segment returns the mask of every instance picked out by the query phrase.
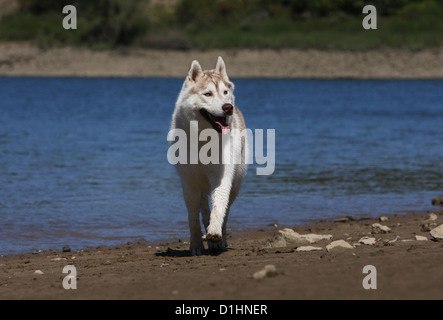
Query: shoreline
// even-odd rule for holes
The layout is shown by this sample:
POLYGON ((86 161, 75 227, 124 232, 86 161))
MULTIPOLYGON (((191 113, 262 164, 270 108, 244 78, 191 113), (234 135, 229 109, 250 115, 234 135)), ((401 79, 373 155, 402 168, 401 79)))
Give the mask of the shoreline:
POLYGON ((200 51, 196 50, 182 51, 145 49, 137 48, 121 48, 113 50, 99 51, 74 47, 57 47, 49 49, 41 49, 29 43, 0 42, 0 76, 61 76, 84 77, 174 77, 183 78, 187 73, 193 59, 198 60, 204 69, 212 69, 219 54, 226 60, 229 75, 234 78, 288 78, 321 79, 347 78, 356 79, 443 79, 443 48, 413 52, 406 50, 383 49, 362 52, 307 50, 290 49, 274 50, 233 49, 200 51))
POLYGON ((323 219, 290 228, 301 234, 331 235, 333 239, 324 239, 314 243, 295 243, 288 240, 282 246, 281 235, 286 228, 282 226, 241 230, 230 232, 228 250, 215 255, 206 254, 195 258, 189 255, 187 240, 172 239, 155 243, 143 242, 122 244, 115 246, 99 246, 95 248, 69 252, 55 251, 46 251, 38 253, 14 254, 0 257, 0 299, 178 299, 182 300, 193 299, 262 299, 266 300, 299 299, 443 299, 441 270, 443 241, 431 241, 429 229, 443 223, 443 209, 433 211, 435 220, 430 220, 430 211, 411 211, 404 214, 388 215, 388 221, 380 221, 380 217, 347 217, 332 219, 323 219), (366 290, 362 288, 362 267, 370 264, 377 268, 377 290, 366 290), (62 286, 63 275, 62 270, 65 265, 74 265, 77 270, 77 290, 65 290, 62 286), (352 249, 326 249, 329 243, 341 239, 352 245, 352 249), (271 264, 277 271, 260 279, 254 279, 254 273, 271 264), (378 223, 392 229, 386 233, 374 232, 373 223, 378 223), (359 244, 359 239, 365 236, 375 238, 375 243, 371 245, 359 244), (301 247, 312 246, 320 249, 308 252, 300 251, 301 247), (426 237, 428 240, 417 240, 416 237, 426 237))

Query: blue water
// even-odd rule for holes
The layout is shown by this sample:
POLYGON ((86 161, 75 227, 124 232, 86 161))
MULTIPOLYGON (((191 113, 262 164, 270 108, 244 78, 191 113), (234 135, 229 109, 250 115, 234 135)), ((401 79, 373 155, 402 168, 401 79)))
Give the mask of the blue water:
MULTIPOLYGON (((175 101, 183 79, 155 78, 40 78, 0 77, 0 254, 27 252, 37 249, 60 249, 67 244, 74 250, 90 246, 118 244, 143 238, 152 241, 176 237, 188 237, 187 218, 178 177, 166 157, 168 146, 166 138, 175 101)), ((328 218, 340 215, 375 215, 429 209, 432 197, 443 195, 443 80, 378 81, 374 80, 299 80, 236 79, 236 101, 245 116, 248 129, 276 129, 275 173, 269 176, 256 176, 256 165, 251 165, 239 197, 231 210, 229 226, 236 230, 248 227, 262 227, 272 223, 291 225, 305 222, 310 219, 328 218)))

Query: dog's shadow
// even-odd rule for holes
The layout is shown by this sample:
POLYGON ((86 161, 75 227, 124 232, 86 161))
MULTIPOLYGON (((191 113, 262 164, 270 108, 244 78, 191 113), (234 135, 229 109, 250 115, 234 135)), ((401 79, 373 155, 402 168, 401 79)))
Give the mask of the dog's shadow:
MULTIPOLYGON (((166 251, 160 252, 155 253, 156 256, 163 257, 192 257, 191 251, 189 250, 184 250, 172 249, 168 247, 166 251)), ((229 247, 228 249, 218 250, 211 250, 205 249, 202 254, 204 256, 217 256, 229 250, 229 247)))

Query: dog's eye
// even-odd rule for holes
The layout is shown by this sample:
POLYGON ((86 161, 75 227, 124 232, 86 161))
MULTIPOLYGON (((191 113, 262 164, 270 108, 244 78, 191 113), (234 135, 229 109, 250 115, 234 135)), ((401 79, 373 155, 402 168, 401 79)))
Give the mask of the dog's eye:
POLYGON ((212 96, 212 92, 207 92, 203 94, 205 95, 203 96, 210 97, 212 96))
POLYGON ((227 95, 228 93, 228 91, 226 89, 224 92, 224 95, 227 95))

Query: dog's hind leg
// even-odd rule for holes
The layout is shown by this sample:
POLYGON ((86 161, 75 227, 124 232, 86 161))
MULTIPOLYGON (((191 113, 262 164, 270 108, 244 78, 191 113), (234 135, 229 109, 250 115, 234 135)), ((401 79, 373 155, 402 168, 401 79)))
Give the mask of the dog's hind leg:
POLYGON ((201 193, 191 188, 184 188, 184 197, 188 212, 189 225, 191 237, 190 238, 190 250, 192 255, 202 255, 204 248, 202 239, 202 235, 200 222, 199 215, 201 193))

